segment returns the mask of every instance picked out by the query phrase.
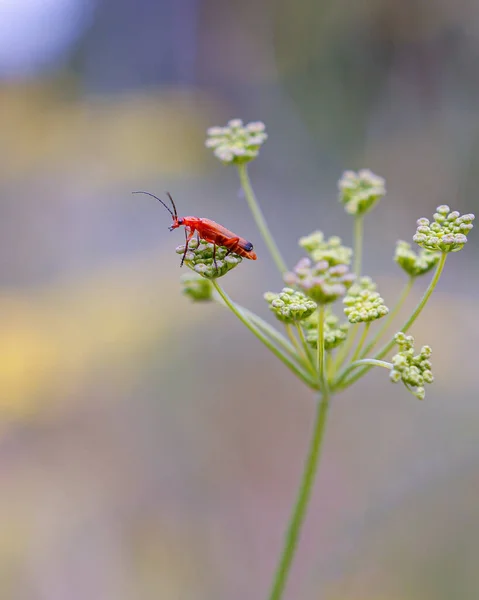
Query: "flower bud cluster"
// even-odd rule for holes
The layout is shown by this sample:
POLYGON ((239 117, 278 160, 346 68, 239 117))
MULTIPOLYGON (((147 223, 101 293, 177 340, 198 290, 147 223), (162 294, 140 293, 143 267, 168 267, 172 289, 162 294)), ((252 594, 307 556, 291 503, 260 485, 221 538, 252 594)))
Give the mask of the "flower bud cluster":
POLYGON ((284 281, 289 285, 297 287, 318 304, 323 304, 330 303, 345 295, 347 291, 353 283, 355 279, 354 274, 350 273, 348 266, 344 264, 335 264, 331 265, 328 260, 320 260, 314 263, 310 258, 306 257, 299 261, 292 271, 284 274, 284 281))
POLYGON ((279 294, 271 292, 264 293, 264 298, 269 304, 270 309, 281 322, 289 323, 298 322, 308 318, 317 309, 317 304, 300 291, 296 291, 290 288, 285 287, 279 294))
POLYGON ((429 384, 433 382, 432 366, 430 360, 432 352, 430 346, 423 346, 419 354, 414 355, 414 338, 399 331, 395 336, 395 341, 399 348, 399 351, 392 359, 393 368, 390 372, 390 379, 394 384, 402 380, 410 392, 420 400, 424 399, 425 395, 425 384, 429 384))
POLYGON ((361 277, 359 281, 352 286, 343 300, 344 307, 344 312, 350 323, 370 322, 388 314, 389 310, 384 303, 383 299, 376 290, 376 286, 369 277, 361 277))
POLYGON ((310 234, 299 239, 299 244, 309 255, 313 262, 317 262, 325 259, 331 266, 341 264, 350 266, 352 254, 352 249, 342 245, 342 240, 337 236, 333 236, 326 240, 323 232, 317 230, 310 234))
POLYGON ((413 239, 418 245, 425 249, 432 251, 437 251, 445 253, 460 251, 467 242, 467 235, 473 227, 472 222, 475 218, 473 214, 466 214, 461 216, 458 211, 451 211, 448 205, 442 205, 436 208, 437 212, 433 216, 433 220, 432 224, 427 218, 422 218, 417 221, 417 229, 413 239))
MULTIPOLYGON (((208 279, 215 279, 223 276, 229 271, 234 268, 242 261, 241 257, 233 253, 228 253, 228 249, 220 246, 216 246, 216 250, 215 261, 213 260, 214 248, 213 244, 202 241, 198 244, 197 239, 192 239, 189 243, 187 252, 185 256, 185 264, 198 274, 208 279)), ((185 248, 185 244, 176 247, 176 253, 183 255, 185 248)))
POLYGON ((210 280, 203 277, 195 273, 187 273, 181 276, 180 281, 183 287, 183 294, 190 298, 193 301, 201 302, 212 300, 213 294, 213 286, 210 280))
POLYGON ((261 122, 254 122, 244 125, 242 120, 238 119, 234 119, 229 121, 227 125, 223 127, 214 126, 207 130, 207 139, 205 143, 206 147, 213 149, 215 155, 219 160, 225 164, 242 164, 250 161, 257 157, 260 147, 264 144, 268 137, 265 131, 265 125, 261 122))
POLYGON ((439 260, 440 256, 439 252, 433 252, 429 250, 421 249, 418 254, 413 250, 408 242, 400 240, 397 243, 394 259, 397 264, 411 277, 417 277, 426 274, 435 267, 439 260))
POLYGON ((350 171, 345 171, 338 183, 339 195, 339 201, 344 205, 346 212, 353 215, 360 216, 365 214, 370 211, 379 200, 384 196, 386 192, 384 179, 367 169, 363 169, 358 172, 350 171))

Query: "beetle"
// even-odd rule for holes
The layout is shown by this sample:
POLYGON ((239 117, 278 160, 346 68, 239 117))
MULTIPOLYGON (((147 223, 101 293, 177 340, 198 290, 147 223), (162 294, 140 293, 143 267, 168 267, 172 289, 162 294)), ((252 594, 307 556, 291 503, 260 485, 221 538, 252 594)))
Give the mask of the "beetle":
POLYGON ((253 244, 212 220, 193 216, 182 217, 178 217, 177 210, 171 194, 167 192, 169 198, 173 209, 173 212, 167 204, 158 197, 151 193, 144 191, 138 191, 133 193, 146 194, 158 200, 168 211, 171 214, 173 222, 169 228, 170 232, 182 226, 185 226, 185 247, 180 266, 183 266, 188 248, 189 243, 196 232, 198 241, 203 240, 213 244, 213 261, 217 269, 216 256, 216 246, 222 246, 228 249, 226 256, 233 252, 242 257, 252 260, 256 260, 257 256, 253 249, 253 244))

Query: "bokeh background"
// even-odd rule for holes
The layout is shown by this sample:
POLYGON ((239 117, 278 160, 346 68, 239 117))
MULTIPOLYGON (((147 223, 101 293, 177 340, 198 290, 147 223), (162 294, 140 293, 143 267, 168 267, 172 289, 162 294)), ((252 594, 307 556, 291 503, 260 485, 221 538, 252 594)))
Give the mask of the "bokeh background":
MULTIPOLYGON (((291 265, 301 256, 295 240, 318 227, 351 243, 351 222, 336 201, 336 183, 344 169, 367 167, 387 178, 388 194, 366 223, 366 269, 391 305, 405 280, 391 261, 396 239, 411 240, 418 216, 429 216, 444 202, 463 212, 477 211, 479 175, 479 6, 474 2, 438 0, 295 1, 147 0, 2 0, 0 8, 0 595, 3 600, 182 600, 266 598, 310 433, 313 405, 310 394, 229 313, 216 306, 195 306, 181 296, 176 248, 183 234, 168 232, 169 216, 154 200, 129 193, 134 189, 174 193, 180 213, 212 217, 253 241, 260 257, 225 277, 225 287, 236 300, 268 317, 261 294, 282 286, 240 193, 235 170, 219 165, 204 147, 205 129, 234 117, 265 121, 270 137, 250 172, 268 221, 291 265)), ((473 233, 465 251, 451 256, 438 290, 414 331, 418 343, 431 343, 437 380, 422 404, 376 371, 335 400, 316 491, 286 598, 301 600, 422 600, 477 599, 479 592, 479 413, 477 373, 479 330, 478 237, 473 233)), ((410 299, 409 308, 425 289, 423 280, 410 299)))

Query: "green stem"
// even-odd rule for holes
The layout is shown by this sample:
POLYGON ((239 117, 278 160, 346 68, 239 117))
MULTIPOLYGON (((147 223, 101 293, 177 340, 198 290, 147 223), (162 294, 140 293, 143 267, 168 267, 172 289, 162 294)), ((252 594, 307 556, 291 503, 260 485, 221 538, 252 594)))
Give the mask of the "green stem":
MULTIPOLYGON (((294 345, 287 340, 279 331, 253 312, 246 308, 236 303, 230 299, 238 311, 242 313, 242 315, 256 326, 277 345, 281 347, 293 360, 298 362, 315 377, 315 366, 309 358, 304 359, 302 350, 298 346, 296 340, 294 345)), ((222 306, 228 308, 221 296, 217 292, 213 298, 222 306)))
POLYGON ((304 347, 300 344, 298 339, 295 335, 291 324, 287 323, 286 322, 285 327, 286 331, 291 343, 295 347, 297 355, 301 360, 302 365, 309 370, 312 375, 315 376, 315 371, 314 367, 309 360, 309 356, 306 351, 304 347))
POLYGON ((362 215, 356 215, 354 219, 354 272, 358 278, 361 275, 362 259, 363 237, 364 225, 364 219, 362 215))
MULTIPOLYGON (((438 282, 444 268, 447 256, 447 253, 442 252, 440 259, 434 275, 427 289, 418 305, 410 317, 403 326, 400 331, 405 333, 409 330, 416 320, 426 304, 434 290, 438 282)), ((394 342, 392 342, 387 350, 383 351, 381 357, 393 346, 394 342)))
POLYGON ((394 367, 391 363, 381 360, 370 358, 365 358, 367 359, 362 359, 352 362, 347 368, 344 373, 344 377, 351 371, 355 369, 364 365, 371 367, 376 366, 384 368, 390 370, 394 367))
POLYGON ((327 386, 327 377, 325 367, 325 360, 324 333, 325 309, 324 304, 319 304, 318 327, 317 356, 317 368, 320 388, 325 394, 327 386))
POLYGON ((250 209, 252 213, 257 226, 270 253, 280 273, 283 274, 288 270, 279 250, 269 229, 264 216, 253 191, 249 177, 246 164, 241 164, 237 166, 241 185, 250 209))
MULTIPOLYGON (((238 311, 239 311, 249 320, 294 358, 297 358, 297 352, 293 345, 276 329, 257 315, 248 309, 236 303, 230 299, 238 311)), ((214 300, 227 309, 228 306, 220 295, 216 293, 214 296, 214 300)))
POLYGON ((367 322, 364 327, 363 332, 354 353, 351 359, 351 362, 354 363, 359 357, 362 349, 366 340, 370 328, 371 322, 367 322))
POLYGON ((268 600, 280 600, 283 596, 297 546, 302 526, 311 495, 320 457, 329 405, 329 397, 326 390, 317 404, 317 409, 313 433, 298 493, 295 505, 289 523, 285 538, 285 542, 268 600))
POLYGON ((341 367, 350 351, 353 345, 360 327, 359 324, 355 324, 348 330, 347 338, 339 349, 334 363, 333 369, 333 374, 337 372, 341 367))
POLYGON ((310 346, 307 342, 305 337, 304 332, 301 326, 297 321, 296 323, 296 327, 305 353, 311 366, 312 366, 314 370, 314 360, 311 347, 310 346))
POLYGON ((290 323, 285 323, 285 329, 287 333, 289 339, 291 343, 295 348, 298 355, 303 355, 303 349, 300 345, 298 340, 295 336, 290 323))
POLYGON ((326 354, 326 369, 327 373, 328 381, 331 381, 334 373, 334 368, 333 357, 331 352, 327 353, 326 354))
POLYGON ((229 297, 219 284, 215 278, 212 282, 216 290, 226 305, 251 332, 280 360, 297 376, 307 385, 314 389, 318 389, 318 383, 313 379, 311 375, 307 372, 278 347, 267 337, 263 333, 253 322, 248 319, 229 297))
POLYGON ((235 303, 235 306, 245 314, 248 319, 262 331, 269 336, 292 356, 297 358, 297 353, 296 349, 282 334, 256 314, 241 306, 235 303))
MULTIPOLYGON (((440 259, 433 277, 419 304, 418 304, 410 317, 399 331, 405 333, 410 329, 422 311, 435 288, 443 271, 447 256, 447 253, 442 253, 440 259)), ((367 366, 341 385, 341 389, 348 387, 369 371, 372 366, 367 366)), ((395 343, 393 339, 379 350, 374 357, 374 359, 381 359, 391 350, 395 343)), ((338 382, 342 381, 344 373, 338 377, 338 382)))
POLYGON ((253 312, 235 303, 234 303, 237 309, 243 312, 244 315, 255 325, 288 353, 304 367, 309 371, 311 375, 315 376, 315 369, 314 365, 307 354, 304 358, 302 349, 298 344, 297 340, 292 336, 288 335, 293 343, 291 343, 276 329, 253 312))
POLYGON ((398 313, 408 296, 411 290, 414 283, 415 279, 414 277, 410 277, 407 283, 404 287, 399 299, 395 306, 383 321, 384 321, 382 326, 370 342, 366 347, 360 356, 364 357, 371 352, 387 330, 394 318, 398 313))

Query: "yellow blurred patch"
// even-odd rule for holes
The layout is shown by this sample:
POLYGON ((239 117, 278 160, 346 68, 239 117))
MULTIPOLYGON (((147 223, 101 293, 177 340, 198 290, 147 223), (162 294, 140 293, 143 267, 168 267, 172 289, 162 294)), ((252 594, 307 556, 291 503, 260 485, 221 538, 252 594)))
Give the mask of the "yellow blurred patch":
POLYGON ((6 181, 37 172, 81 172, 91 183, 109 181, 115 176, 134 179, 179 174, 201 169, 209 155, 204 150, 205 129, 215 122, 220 107, 215 98, 193 88, 165 88, 126 94, 85 98, 72 93, 72 98, 65 98, 66 85, 60 86, 50 82, 34 82, 0 86, 0 129, 2 133, 0 139, 0 178, 6 181))
MULTIPOLYGON (((111 364, 121 365, 120 375, 128 369, 138 367, 135 359, 141 351, 153 345, 171 346, 172 336, 181 335, 194 319, 199 323, 195 310, 180 294, 177 271, 165 274, 165 267, 156 257, 137 260, 128 265, 108 266, 80 281, 61 283, 44 290, 22 294, 0 294, 0 418, 21 417, 49 406, 51 398, 67 398, 75 382, 92 375, 95 370, 111 364), (185 302, 180 318, 175 318, 179 302, 185 302), (162 273, 161 279, 152 277, 153 273, 162 273)), ((206 307, 201 307, 202 321, 211 313, 206 307)))
POLYGON ((24 303, 22 299, 11 296, 0 297, 0 367, 0 410, 16 416, 21 416, 35 409, 35 405, 28 401, 40 388, 44 389, 51 378, 51 373, 54 369, 58 359, 58 349, 54 339, 49 334, 42 323, 41 316, 33 307, 24 303))

